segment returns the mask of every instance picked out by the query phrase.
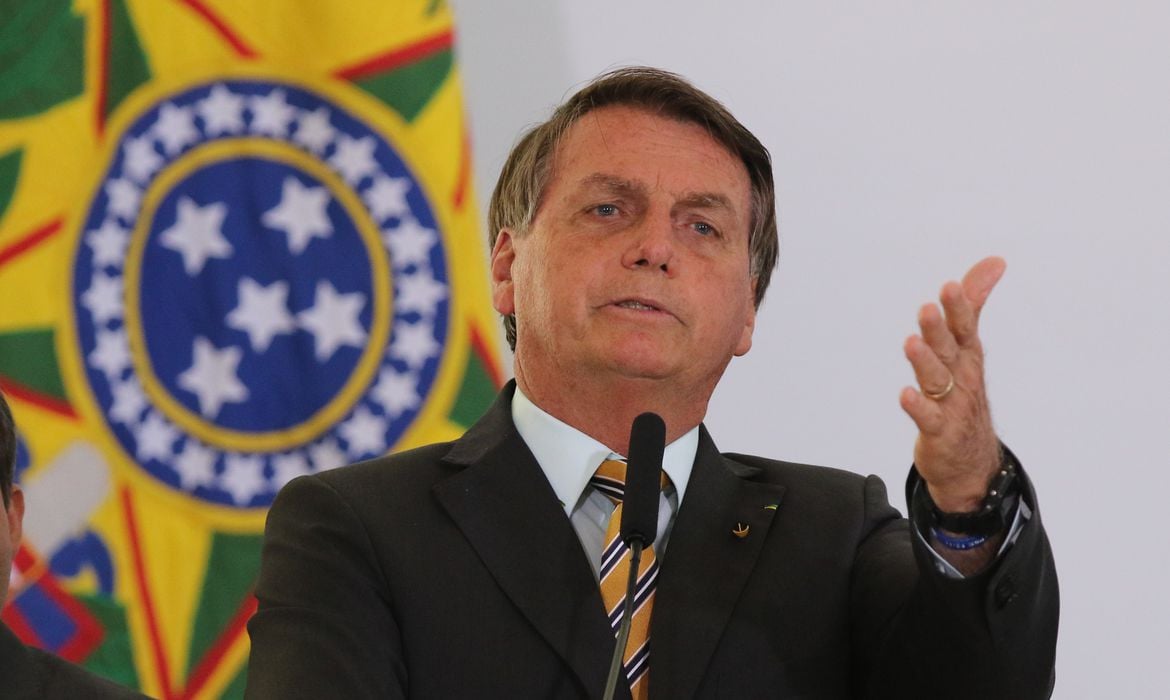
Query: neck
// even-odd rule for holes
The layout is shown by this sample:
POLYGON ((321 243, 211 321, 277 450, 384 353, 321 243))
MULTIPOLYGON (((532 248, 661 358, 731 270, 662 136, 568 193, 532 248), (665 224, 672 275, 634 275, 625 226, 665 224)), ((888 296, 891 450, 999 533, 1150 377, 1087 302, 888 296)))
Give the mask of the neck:
POLYGON ((714 386, 681 388, 667 382, 645 378, 581 376, 562 377, 558 382, 540 381, 526 373, 518 357, 514 369, 518 387, 533 403, 552 416, 597 440, 617 454, 628 455, 631 425, 635 417, 647 411, 658 414, 666 423, 666 443, 672 442, 699 424, 703 419, 714 386))

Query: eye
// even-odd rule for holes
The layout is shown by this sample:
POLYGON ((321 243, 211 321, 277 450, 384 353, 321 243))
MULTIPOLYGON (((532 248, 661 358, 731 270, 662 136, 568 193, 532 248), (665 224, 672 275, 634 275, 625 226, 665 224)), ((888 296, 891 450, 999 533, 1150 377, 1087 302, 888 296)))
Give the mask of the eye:
POLYGON ((719 232, 710 224, 703 221, 699 221, 692 224, 692 228, 701 235, 706 236, 716 235, 719 232))
POLYGON ((593 208, 594 213, 602 217, 610 217, 615 216, 618 212, 616 205, 610 204, 600 204, 593 208))

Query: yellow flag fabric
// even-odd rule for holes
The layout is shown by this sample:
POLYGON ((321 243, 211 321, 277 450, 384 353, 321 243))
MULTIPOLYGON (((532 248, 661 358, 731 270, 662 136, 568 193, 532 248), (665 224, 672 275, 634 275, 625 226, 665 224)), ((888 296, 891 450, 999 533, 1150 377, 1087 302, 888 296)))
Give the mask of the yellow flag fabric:
POLYGON ((449 8, 439 0, 249 0, 0 0, 0 373, 19 431, 18 478, 27 495, 26 529, 3 619, 22 638, 149 695, 165 698, 241 697, 265 509, 287 480, 392 451, 458 436, 486 408, 500 382, 495 320, 490 310, 449 8))

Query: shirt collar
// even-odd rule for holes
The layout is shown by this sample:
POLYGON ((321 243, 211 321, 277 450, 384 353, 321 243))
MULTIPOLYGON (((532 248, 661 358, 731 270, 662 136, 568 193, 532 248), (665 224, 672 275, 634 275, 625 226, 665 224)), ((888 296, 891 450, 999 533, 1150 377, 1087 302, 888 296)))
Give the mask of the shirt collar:
MULTIPOLYGON (((547 413, 529 400, 517 386, 511 405, 513 422, 546 476, 567 514, 571 513, 592 476, 603 460, 614 454, 608 447, 547 413)), ((663 469, 671 479, 681 504, 697 452, 698 430, 696 426, 666 447, 663 458, 663 469)))

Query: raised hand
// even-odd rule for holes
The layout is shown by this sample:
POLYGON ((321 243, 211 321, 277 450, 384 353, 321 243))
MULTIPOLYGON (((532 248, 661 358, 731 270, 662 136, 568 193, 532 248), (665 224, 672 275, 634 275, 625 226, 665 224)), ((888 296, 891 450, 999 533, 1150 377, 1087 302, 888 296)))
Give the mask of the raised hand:
POLYGON ((992 426, 984 378, 984 355, 978 332, 979 317, 986 300, 1006 269, 1006 262, 1000 257, 988 257, 975 264, 960 282, 948 281, 940 292, 941 310, 934 302, 922 306, 917 317, 921 333, 906 338, 904 351, 913 368, 919 386, 903 388, 900 398, 901 406, 914 421, 919 430, 914 453, 915 464, 937 506, 945 512, 970 512, 978 509, 1000 461, 999 443, 992 426))

